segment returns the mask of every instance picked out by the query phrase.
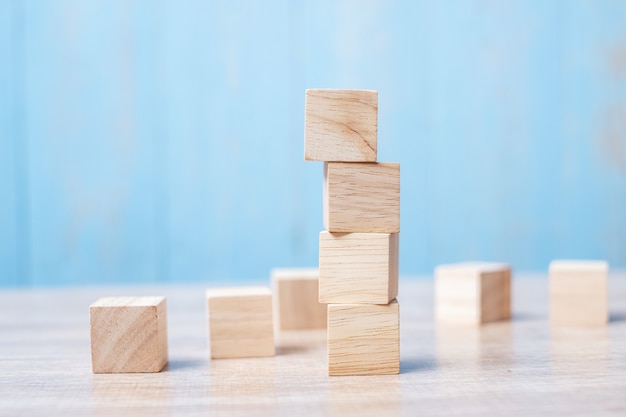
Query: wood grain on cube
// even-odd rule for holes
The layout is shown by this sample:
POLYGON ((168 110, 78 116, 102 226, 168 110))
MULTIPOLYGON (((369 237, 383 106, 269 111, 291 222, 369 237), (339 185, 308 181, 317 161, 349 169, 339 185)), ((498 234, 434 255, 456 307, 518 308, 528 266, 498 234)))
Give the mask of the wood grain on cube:
POLYGON ((349 303, 386 304, 398 296, 398 255, 399 235, 395 233, 333 233, 322 231, 319 237, 319 302, 324 303, 349 303))
POLYGON ((480 324, 495 321, 509 319, 511 314, 511 270, 508 265, 496 263, 459 263, 461 264, 441 265, 435 269, 435 315, 438 321, 452 323, 480 324))
POLYGON ((377 91, 312 89, 306 91, 305 108, 305 160, 322 161, 375 162, 377 158, 378 95, 377 91))
POLYGON ((107 297, 98 300, 90 306, 90 317, 92 368, 94 373, 120 373, 157 372, 161 371, 168 361, 166 302, 165 297, 107 297))
POLYGON ((207 299, 209 326, 210 352, 211 359, 273 356, 275 352, 272 313, 272 297, 269 287, 231 287, 223 288, 208 289, 206 293, 207 299))
POLYGON ((351 304, 328 304, 328 375, 375 375, 398 374, 400 365, 399 338, 399 305, 396 299, 389 304, 385 305, 351 304))
POLYGON ((324 193, 323 197, 324 215, 324 227, 331 232, 372 232, 397 233, 400 229, 400 163, 349 163, 329 162, 324 164, 324 193))
POLYGON ((319 270, 315 268, 280 268, 272 270, 272 282, 274 293, 273 299, 275 326, 281 330, 297 330, 327 328, 327 306, 320 303, 318 298, 319 280, 319 270))
POLYGON ((608 320, 608 301, 607 287, 608 263, 604 261, 568 261, 558 260, 551 263, 549 268, 550 280, 550 310, 551 322, 556 325, 587 326, 598 326, 606 324, 608 320))

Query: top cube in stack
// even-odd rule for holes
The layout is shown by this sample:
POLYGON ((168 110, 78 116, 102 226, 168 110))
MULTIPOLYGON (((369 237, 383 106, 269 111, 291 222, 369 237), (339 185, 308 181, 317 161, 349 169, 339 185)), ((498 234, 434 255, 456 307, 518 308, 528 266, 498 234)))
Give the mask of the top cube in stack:
POLYGON ((328 304, 328 375, 370 375, 399 373, 399 306, 396 300, 398 289, 398 236, 400 225, 400 168, 398 163, 377 163, 378 95, 377 91, 316 89, 306 91, 305 144, 305 160, 324 161, 324 231, 320 233, 319 262, 319 302, 328 304))

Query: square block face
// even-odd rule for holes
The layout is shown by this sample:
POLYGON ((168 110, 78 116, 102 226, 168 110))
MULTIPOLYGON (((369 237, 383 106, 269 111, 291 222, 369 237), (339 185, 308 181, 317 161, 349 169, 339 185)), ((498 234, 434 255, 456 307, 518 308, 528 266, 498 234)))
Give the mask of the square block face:
POLYGON ((375 162, 377 158, 378 95, 377 91, 315 89, 306 91, 305 108, 305 160, 322 161, 368 162, 375 162))
POLYGON ((231 288, 207 289, 207 300, 209 324, 210 353, 212 359, 274 356, 275 352, 272 315, 272 296, 268 287, 235 287, 231 288))
POLYGON ((607 287, 608 265, 605 261, 553 261, 549 266, 550 278, 550 310, 551 322, 556 325, 577 326, 598 326, 605 325, 608 321, 608 296, 607 287))
POLYGON ((375 375, 398 374, 400 366, 399 331, 399 303, 394 299, 389 305, 343 304, 328 304, 328 365, 329 375, 375 375))
POLYGON ((274 317, 277 329, 284 330, 325 329, 327 324, 327 306, 318 301, 319 275, 318 268, 299 268, 297 269, 273 269, 272 274, 272 281, 274 293, 273 301, 274 307, 274 317))
POLYGON ((168 362, 166 303, 165 297, 109 297, 100 299, 90 306, 90 319, 92 368, 94 373, 119 373, 160 372, 168 362))
POLYGON ((344 303, 387 304, 398 295, 398 245, 399 235, 395 233, 338 233, 320 232, 319 267, 320 274, 319 287, 319 302, 324 303, 344 303))
POLYGON ((441 322, 461 324, 478 324, 509 319, 511 314, 511 270, 508 265, 495 263, 460 263, 462 264, 443 265, 436 268, 435 273, 435 318, 441 322))
POLYGON ((323 197, 324 211, 324 228, 330 232, 366 232, 397 233, 400 229, 400 165, 396 163, 334 163, 330 162, 324 164, 324 193, 323 197))

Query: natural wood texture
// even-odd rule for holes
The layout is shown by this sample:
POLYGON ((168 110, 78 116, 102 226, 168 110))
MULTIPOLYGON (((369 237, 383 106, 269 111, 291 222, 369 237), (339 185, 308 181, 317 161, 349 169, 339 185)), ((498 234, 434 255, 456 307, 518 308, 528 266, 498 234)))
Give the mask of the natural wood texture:
POLYGON ((168 361, 168 352, 166 302, 165 297, 105 297, 95 302, 89 307, 92 365, 92 372, 97 373, 122 373, 155 372, 161 371, 168 361))
POLYGON ((322 161, 375 162, 377 158, 378 95, 377 91, 312 89, 306 91, 305 106, 305 160, 322 161))
POLYGON ((331 233, 323 231, 320 235, 319 242, 319 302, 324 303, 347 303, 386 304, 398 296, 398 233, 331 233))
POLYGON ((608 263, 603 261, 552 261, 549 267, 550 281, 550 311, 551 321, 554 325, 579 326, 594 326, 605 325, 608 319, 607 294, 608 263))
POLYGON ((207 353, 205 284, 130 285, 102 287, 0 289, 0 416, 80 417, 85 416, 227 416, 240 417, 304 415, 311 416, 498 416, 517 417, 540 416, 624 416, 626 404, 626 274, 612 271, 609 277, 609 304, 611 317, 607 327, 554 327, 549 324, 549 287, 547 273, 540 276, 516 275, 513 284, 513 319, 480 326, 444 326, 433 322, 433 278, 399 278, 402 289, 400 375, 357 377, 328 377, 326 330, 286 331, 277 334, 277 355, 273 357, 210 361, 207 353), (164 294, 167 298, 169 362, 163 372, 146 374, 91 374, 88 307, 90 303, 103 295, 164 294))
POLYGON ((272 269, 273 302, 274 310, 274 322, 277 329, 282 330, 325 329, 327 324, 327 306, 319 302, 318 290, 319 286, 319 270, 315 268, 272 269))
POLYGON ((324 164, 324 192, 323 196, 324 222, 325 229, 331 232, 372 232, 397 233, 400 229, 400 163, 345 163, 329 162, 324 164))
POLYGON ((511 308, 511 270, 508 265, 493 263, 459 263, 461 264, 442 265, 436 268, 435 273, 436 284, 435 297, 436 304, 435 309, 437 319, 442 322, 473 324, 480 324, 495 321, 509 319, 511 308))
POLYGON ((225 358, 239 358, 273 356, 275 352, 272 313, 272 296, 268 287, 241 287, 213 288, 206 291, 209 324, 210 356, 214 359, 225 358))
POLYGON ((328 304, 328 375, 333 376, 364 375, 383 375, 396 374, 400 373, 399 306, 397 300, 393 300, 390 304, 384 305, 352 304, 328 304))

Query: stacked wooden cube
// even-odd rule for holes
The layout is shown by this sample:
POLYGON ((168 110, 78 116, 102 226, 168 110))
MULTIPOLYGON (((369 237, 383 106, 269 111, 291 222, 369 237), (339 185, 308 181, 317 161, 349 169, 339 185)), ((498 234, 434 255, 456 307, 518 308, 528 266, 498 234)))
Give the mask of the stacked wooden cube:
POLYGON ((396 298, 398 291, 398 236, 400 225, 400 168, 398 163, 377 163, 378 97, 377 91, 343 90, 306 90, 305 160, 324 161, 323 215, 325 231, 320 233, 319 248, 319 301, 328 305, 328 375, 374 375, 399 373, 399 306, 396 298))

